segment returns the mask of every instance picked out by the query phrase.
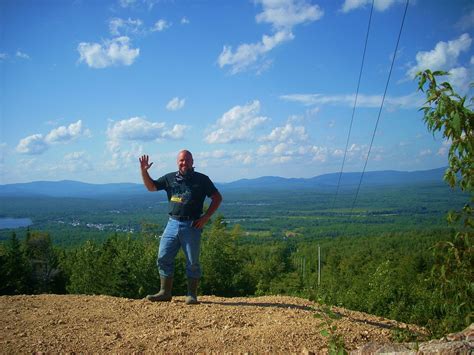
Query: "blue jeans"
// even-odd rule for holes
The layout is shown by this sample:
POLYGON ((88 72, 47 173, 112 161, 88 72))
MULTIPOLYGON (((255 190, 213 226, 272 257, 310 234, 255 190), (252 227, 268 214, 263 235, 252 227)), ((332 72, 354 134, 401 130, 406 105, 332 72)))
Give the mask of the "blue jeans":
POLYGON ((186 273, 188 278, 200 279, 201 275, 201 270, 199 261, 201 234, 202 230, 194 228, 192 225, 193 221, 180 221, 170 218, 164 231, 161 237, 157 261, 159 272, 161 277, 173 277, 174 273, 175 258, 181 246, 186 259, 186 273))

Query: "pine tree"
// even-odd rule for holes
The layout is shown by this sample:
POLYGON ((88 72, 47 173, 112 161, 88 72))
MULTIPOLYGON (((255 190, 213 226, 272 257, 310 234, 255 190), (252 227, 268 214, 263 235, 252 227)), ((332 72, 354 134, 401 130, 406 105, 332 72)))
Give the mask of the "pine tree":
POLYGON ((1 278, 0 287, 0 294, 6 294, 10 295, 17 294, 29 293, 31 290, 29 283, 30 272, 32 271, 24 250, 21 245, 20 241, 18 240, 15 232, 13 232, 10 239, 7 244, 5 250, 5 254, 1 256, 0 261, 1 278))

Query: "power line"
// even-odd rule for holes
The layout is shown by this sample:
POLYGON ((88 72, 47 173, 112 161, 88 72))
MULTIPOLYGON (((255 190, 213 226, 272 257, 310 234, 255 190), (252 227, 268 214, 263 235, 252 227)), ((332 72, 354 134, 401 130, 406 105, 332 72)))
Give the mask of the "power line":
POLYGON ((354 200, 351 209, 351 214, 352 214, 360 189, 367 165, 373 143, 379 122, 384 103, 389 84, 394 64, 397 53, 400 40, 404 24, 409 3, 409 0, 407 0, 406 3, 402 20, 392 60, 389 73, 386 84, 380 108, 378 114, 372 137, 362 173, 360 179, 354 200))
POLYGON ((370 12, 367 30, 365 40, 364 48, 359 75, 354 103, 352 112, 350 124, 344 152, 344 155, 339 175, 337 187, 335 195, 332 206, 332 209, 334 209, 338 194, 340 186, 341 179, 344 167, 349 143, 350 139, 353 122, 357 103, 360 85, 364 64, 368 40, 369 36, 374 5, 374 0, 372 0, 372 4, 370 12))

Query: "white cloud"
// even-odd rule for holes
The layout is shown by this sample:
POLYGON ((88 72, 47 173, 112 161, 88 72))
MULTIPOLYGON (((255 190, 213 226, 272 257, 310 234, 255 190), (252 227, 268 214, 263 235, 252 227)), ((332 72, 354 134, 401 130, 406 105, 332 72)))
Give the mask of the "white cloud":
MULTIPOLYGON (((355 94, 343 95, 334 95, 330 96, 321 94, 289 94, 287 95, 281 95, 280 99, 287 101, 298 102, 304 105, 310 106, 317 105, 341 105, 351 107, 353 107, 355 100, 355 94)), ((424 102, 423 98, 421 97, 419 93, 413 93, 408 95, 396 97, 386 96, 384 104, 385 107, 392 109, 396 108, 407 109, 420 107, 424 102)), ((369 95, 359 94, 357 98, 357 107, 375 108, 379 108, 382 102, 383 95, 369 95)))
POLYGON ((312 160, 315 161, 324 162, 327 160, 330 153, 327 147, 323 147, 313 146, 309 149, 310 156, 312 156, 312 160))
POLYGON ((251 154, 246 152, 243 152, 237 153, 236 152, 232 154, 232 160, 235 161, 240 162, 245 165, 248 165, 254 162, 254 160, 251 154))
POLYGON ((294 159, 290 156, 286 156, 285 155, 281 156, 276 156, 272 158, 271 162, 274 164, 284 164, 289 162, 294 159))
POLYGON ((162 137, 165 138, 176 139, 180 139, 184 138, 185 133, 190 127, 186 125, 176 124, 175 124, 171 130, 165 131, 163 132, 162 137))
POLYGON ((171 23, 163 19, 156 21, 154 25, 150 28, 145 28, 142 19, 132 19, 112 18, 109 22, 109 31, 111 35, 116 36, 141 35, 147 35, 153 32, 160 32, 165 30, 171 27, 171 23))
POLYGON ((183 24, 188 24, 190 23, 189 19, 185 18, 187 17, 182 17, 180 23, 183 24))
MULTIPOLYGON (((351 161, 357 161, 366 160, 369 147, 369 146, 364 144, 364 145, 353 143, 347 150, 346 154, 346 158, 348 162, 351 161)), ((383 152, 381 148, 374 146, 372 146, 371 151, 371 156, 373 160, 374 154, 378 154, 379 155, 383 152)), ((337 154, 341 153, 339 149, 336 149, 333 153, 334 155, 337 151, 337 154)), ((343 155, 344 151, 342 151, 343 155)))
POLYGON ((445 140, 442 142, 442 146, 439 149, 437 153, 438 156, 440 156, 444 157, 448 155, 448 152, 452 143, 452 141, 450 140, 445 140))
POLYGON ((181 99, 177 97, 175 97, 167 103, 166 108, 168 110, 172 111, 176 111, 184 107, 185 103, 185 98, 181 99))
POLYGON ((469 50, 472 40, 468 33, 464 33, 457 39, 451 41, 445 42, 442 41, 437 43, 434 49, 430 51, 421 51, 416 54, 416 65, 412 66, 407 72, 407 75, 413 79, 417 72, 429 69, 433 71, 440 70, 448 71, 456 65, 459 55, 463 52, 469 50))
POLYGON ((432 152, 431 149, 427 149, 420 151, 419 154, 420 157, 429 156, 433 153, 432 152))
MULTIPOLYGON (((320 146, 309 144, 300 144, 294 141, 286 141, 282 142, 271 142, 267 144, 260 145, 254 152, 245 152, 257 166, 293 164, 293 163, 306 164, 313 162, 320 163, 334 163, 335 159, 341 159, 344 154, 343 150, 339 148, 330 148, 326 146, 320 146)), ((352 144, 348 149, 346 158, 348 162, 352 162, 358 164, 366 159, 368 149, 367 145, 352 144)), ((374 146, 370 157, 372 161, 382 161, 384 154, 383 148, 374 146)), ((227 155, 223 158, 236 160, 235 158, 236 152, 233 152, 230 158, 227 155)))
POLYGON ((122 34, 136 34, 142 32, 142 28, 143 22, 139 19, 133 19, 129 18, 126 20, 119 18, 112 18, 109 22, 109 30, 111 34, 115 36, 119 36, 122 34))
MULTIPOLYGON (((346 0, 342 6, 341 11, 346 13, 359 8, 364 7, 371 4, 373 0, 346 0)), ((374 0, 374 9, 381 12, 386 10, 393 5, 397 3, 405 2, 405 0, 374 0)))
POLYGON ((231 66, 231 73, 234 74, 238 73, 246 69, 253 64, 262 56, 271 50, 276 46, 286 41, 292 40, 294 37, 292 33, 286 30, 275 33, 273 36, 263 35, 261 42, 250 44, 243 44, 239 46, 235 52, 232 51, 232 47, 224 46, 223 50, 219 56, 218 63, 221 68, 228 65, 231 66))
POLYGON ((133 117, 129 119, 123 120, 110 124, 106 132, 107 136, 110 141, 116 142, 120 140, 135 141, 152 141, 161 138, 166 124, 162 122, 151 122, 139 117, 133 117))
POLYGON ((266 145, 262 145, 257 149, 256 154, 261 157, 265 157, 265 162, 269 162, 272 164, 281 164, 304 159, 314 161, 325 162, 332 154, 327 147, 320 147, 312 145, 298 145, 293 142, 281 142, 273 146, 272 144, 266 145))
POLYGON ((85 155, 85 153, 83 152, 73 152, 65 155, 64 158, 66 160, 77 160, 82 159, 85 155))
POLYGON ((319 113, 320 109, 319 107, 315 107, 311 108, 306 111, 306 115, 312 117, 310 116, 315 116, 319 113))
POLYGON ((49 147, 47 143, 46 143, 42 134, 35 134, 22 139, 21 139, 19 143, 16 148, 17 152, 24 154, 35 155, 41 154, 45 152, 49 147))
POLYGON ((27 54, 18 50, 15 55, 17 57, 23 59, 30 59, 30 56, 27 54))
POLYGON ((106 160, 105 167, 111 170, 120 170, 129 169, 131 164, 137 161, 137 157, 141 156, 143 153, 143 147, 135 142, 126 150, 123 150, 117 142, 112 142, 108 141, 108 148, 110 152, 110 159, 106 160))
POLYGON ((52 145, 60 143, 68 143, 82 136, 90 136, 90 131, 83 128, 81 119, 67 126, 61 126, 52 130, 45 136, 41 134, 34 134, 20 140, 20 141, 16 148, 17 152, 24 154, 35 155, 42 154, 52 145))
POLYGON ((267 23, 271 24, 274 32, 272 35, 263 35, 261 41, 254 43, 246 43, 239 45, 234 52, 231 46, 225 45, 218 58, 218 65, 222 68, 226 66, 230 66, 230 71, 233 75, 254 66, 259 74, 268 67, 272 62, 264 60, 260 63, 265 54, 284 42, 295 39, 291 29, 297 25, 318 20, 323 16, 323 12, 318 5, 312 5, 305 0, 257 0, 256 2, 262 5, 263 11, 256 16, 256 23, 267 23))
POLYGON ((220 150, 215 150, 208 152, 199 152, 196 156, 200 158, 198 159, 207 159, 211 158, 216 159, 221 159, 229 156, 225 150, 219 149, 220 150))
POLYGON ((68 126, 61 126, 52 130, 47 134, 45 138, 45 142, 49 144, 62 143, 66 143, 76 139, 82 136, 90 136, 90 132, 88 129, 84 129, 82 125, 82 120, 78 120, 77 122, 73 123, 68 126))
POLYGON ((273 151, 273 149, 271 145, 267 144, 268 145, 263 145, 259 146, 256 152, 257 155, 259 156, 263 156, 269 154, 273 151))
POLYGON ((289 148, 288 144, 281 142, 282 143, 278 143, 273 149, 273 153, 276 155, 280 155, 288 151, 289 149, 289 148))
POLYGON ((458 64, 459 58, 462 52, 467 52, 470 48, 472 43, 472 39, 468 33, 464 33, 458 38, 454 40, 446 42, 438 42, 433 50, 429 51, 421 51, 416 54, 416 64, 408 69, 406 76, 412 79, 419 71, 423 71, 429 69, 433 71, 442 70, 451 74, 442 79, 447 81, 453 86, 455 90, 461 94, 467 93, 469 89, 469 85, 474 79, 474 70, 472 56, 467 67, 458 64))
POLYGON ((72 152, 64 156, 63 163, 60 168, 62 171, 66 170, 70 172, 81 172, 94 170, 92 164, 87 156, 84 152, 72 152))
POLYGON ((324 13, 318 5, 313 5, 303 0, 281 0, 277 1, 273 0, 259 0, 255 1, 262 4, 263 11, 256 16, 257 23, 263 23, 261 22, 270 23, 275 29, 290 29, 295 26, 306 22, 310 22, 318 20, 322 17, 324 13))
POLYGON ((456 91, 462 94, 467 93, 469 89, 470 83, 474 80, 472 68, 459 67, 453 68, 448 71, 450 75, 446 77, 446 80, 449 81, 456 91))
POLYGON ((189 126, 176 124, 169 130, 164 122, 152 122, 140 117, 132 117, 132 118, 110 123, 106 132, 107 138, 107 148, 112 155, 111 160, 108 166, 113 169, 119 169, 125 161, 131 161, 139 155, 136 155, 142 151, 142 146, 138 142, 158 141, 164 139, 171 139, 175 140, 182 139, 189 126), (132 142, 132 148, 127 150, 123 149, 124 142, 132 142))
POLYGON ((283 126, 277 127, 273 129, 271 133, 261 138, 262 141, 271 141, 276 142, 291 141, 289 142, 298 141, 303 141, 308 139, 308 135, 304 126, 295 126, 290 123, 287 123, 283 126))
POLYGON ((446 157, 449 149, 443 146, 441 147, 440 147, 437 153, 437 155, 442 157, 446 157))
POLYGON ((105 68, 114 65, 131 65, 139 55, 139 48, 130 48, 130 39, 126 36, 122 36, 111 40, 107 40, 102 44, 81 42, 77 48, 80 54, 79 62, 86 62, 91 68, 105 68))
MULTIPOLYGON (((339 148, 332 148, 325 146, 319 146, 311 144, 300 144, 296 142, 285 141, 281 142, 276 141, 263 144, 253 150, 247 151, 232 151, 218 150, 207 152, 196 153, 195 157, 201 167, 211 167, 220 169, 227 166, 234 168, 238 162, 243 166, 250 164, 255 171, 264 167, 277 167, 288 174, 288 170, 291 177, 294 176, 295 171, 301 171, 301 166, 305 171, 309 166, 314 167, 321 164, 334 164, 334 161, 341 159, 344 154, 343 150, 339 148)), ((347 157, 347 163, 359 164, 366 159, 368 146, 364 145, 353 144, 348 150, 347 157)), ((379 147, 372 147, 371 161, 380 161, 383 157, 383 149, 379 147)))
MULTIPOLYGON (((261 139, 265 144, 260 145, 255 151, 255 155, 259 158, 255 161, 259 161, 260 165, 273 164, 284 164, 296 162, 305 164, 309 162, 328 163, 334 162, 335 159, 340 159, 344 154, 344 150, 338 147, 332 148, 325 146, 319 146, 307 143, 308 136, 304 126, 293 127, 289 121, 285 126, 275 128, 269 135, 265 136, 261 139)), ((365 160, 368 149, 368 145, 360 145, 354 143, 348 148, 346 156, 348 162, 358 162, 365 160)), ((371 160, 382 160, 383 148, 373 146, 371 160)))
POLYGON ((167 20, 161 19, 157 21, 151 31, 154 32, 158 31, 160 32, 170 27, 172 25, 166 21, 167 20))
POLYGON ((211 166, 222 168, 222 166, 230 166, 235 167, 236 163, 240 163, 244 165, 248 165, 255 162, 254 155, 252 152, 240 151, 226 151, 222 149, 205 152, 199 152, 195 154, 195 161, 199 161, 199 167, 207 167, 211 166))
POLYGON ((146 6, 149 11, 150 11, 159 0, 118 0, 119 5, 124 8, 138 8, 142 6, 146 6))
POLYGON ((253 129, 265 122, 269 118, 259 115, 260 109, 260 102, 256 100, 251 103, 244 106, 236 106, 228 111, 219 119, 214 127, 214 130, 205 137, 205 141, 208 143, 231 143, 237 141, 251 140, 253 136, 253 129))

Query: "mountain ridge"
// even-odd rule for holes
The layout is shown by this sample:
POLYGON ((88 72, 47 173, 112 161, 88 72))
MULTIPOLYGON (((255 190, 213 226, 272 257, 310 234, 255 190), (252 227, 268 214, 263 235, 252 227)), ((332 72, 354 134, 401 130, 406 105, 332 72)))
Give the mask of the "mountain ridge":
MULTIPOLYGON (((106 195, 123 195, 128 196, 148 193, 142 183, 107 183, 103 184, 89 183, 71 180, 60 180, 58 181, 38 181, 0 185, 0 196, 38 196, 61 197, 100 197, 106 195)), ((241 179, 225 183, 215 183, 220 190, 256 189, 268 189, 323 188, 335 188, 338 184, 342 187, 353 187, 360 184, 361 172, 348 172, 346 173, 329 173, 307 178, 286 178, 278 176, 266 176, 250 179, 241 179)), ((432 183, 441 182, 446 167, 433 169, 408 172, 404 171, 388 170, 365 172, 363 176, 362 185, 367 186, 378 186, 432 183)))

